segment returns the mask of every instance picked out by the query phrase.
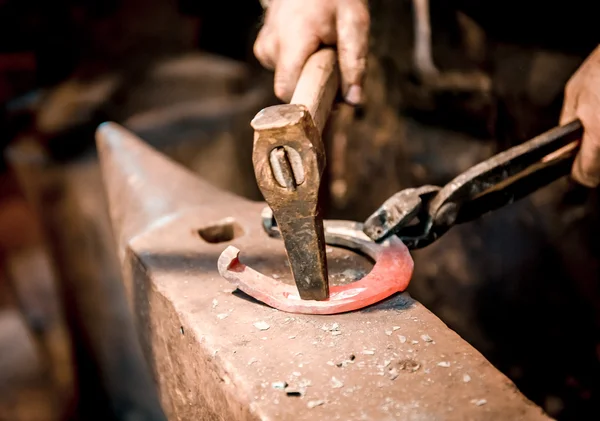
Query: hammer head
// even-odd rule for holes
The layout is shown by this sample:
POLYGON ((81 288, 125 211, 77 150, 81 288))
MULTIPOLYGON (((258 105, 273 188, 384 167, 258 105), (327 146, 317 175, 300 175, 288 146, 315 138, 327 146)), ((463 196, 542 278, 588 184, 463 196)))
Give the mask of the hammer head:
POLYGON ((253 163, 258 184, 265 199, 274 211, 277 207, 294 205, 304 209, 301 213, 314 215, 317 210, 317 200, 325 164, 325 150, 319 133, 306 106, 295 104, 287 104, 268 107, 259 112, 251 122, 254 132, 253 163))
POLYGON ((265 108, 253 120, 251 124, 255 131, 253 154, 253 162, 257 181, 262 194, 272 210, 282 235, 290 264, 301 299, 323 300, 328 298, 329 293, 323 222, 322 216, 319 212, 318 198, 325 161, 324 147, 320 135, 307 108, 296 103, 265 108))

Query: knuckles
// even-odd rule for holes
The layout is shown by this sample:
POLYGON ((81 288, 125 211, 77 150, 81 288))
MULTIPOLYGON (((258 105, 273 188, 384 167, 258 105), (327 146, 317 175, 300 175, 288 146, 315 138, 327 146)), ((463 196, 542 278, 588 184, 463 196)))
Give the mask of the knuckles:
POLYGON ((284 102, 288 102, 291 98, 291 94, 293 87, 290 86, 290 81, 281 77, 276 77, 274 81, 274 92, 277 97, 284 102))
POLYGON ((273 31, 266 32, 264 27, 259 34, 253 46, 253 52, 258 61, 265 67, 272 70, 275 62, 276 62, 277 48, 277 37, 275 36, 273 31))
POLYGON ((357 7, 356 13, 354 15, 354 24, 366 30, 369 28, 371 23, 370 14, 367 8, 363 5, 359 6, 361 7, 357 7))

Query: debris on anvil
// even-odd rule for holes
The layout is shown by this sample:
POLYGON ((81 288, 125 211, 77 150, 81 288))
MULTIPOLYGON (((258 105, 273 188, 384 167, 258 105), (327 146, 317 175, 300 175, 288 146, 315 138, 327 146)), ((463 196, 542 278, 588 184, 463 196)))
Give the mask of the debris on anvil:
POLYGON ((472 399, 474 400, 469 401, 477 406, 481 406, 486 404, 487 402, 487 400, 485 399, 472 399))
POLYGON ((425 341, 426 342, 430 343, 434 341, 433 340, 429 335, 425 334, 423 335, 421 335, 421 339, 425 341))
POLYGON ((420 364, 414 360, 403 360, 398 363, 398 367, 402 370, 415 372, 416 371, 420 368, 421 368, 421 364, 420 364))
POLYGON ((413 360, 409 359, 407 360, 403 360, 398 363, 398 367, 403 370, 413 372, 417 371, 422 366, 417 362, 413 360))
POLYGON ((451 366, 450 362, 444 361, 437 363, 437 366, 447 368, 451 366))
POLYGON ((326 402, 323 400, 312 400, 308 402, 307 405, 309 409, 315 408, 315 407, 323 405, 326 402))
POLYGON ((336 364, 337 367, 344 367, 350 364, 354 363, 355 358, 356 358, 354 354, 351 354, 348 359, 337 363, 336 364))
POLYGON ((395 380, 399 375, 400 372, 399 371, 397 368, 391 368, 388 372, 389 376, 391 380, 395 380))
POLYGON ((467 383, 471 381, 471 377, 467 374, 466 374, 464 375, 463 376, 463 382, 467 383))
POLYGON ((287 382, 283 381, 279 381, 277 382, 273 382, 272 385, 273 388, 279 390, 284 390, 286 389, 288 385, 287 382))
POLYGON ((378 364, 377 367, 381 372, 378 374, 382 375, 386 375, 385 374, 384 370, 391 364, 392 360, 384 360, 382 364, 378 364))
POLYGON ((300 397, 302 396, 302 392, 300 390, 291 388, 286 388, 285 391, 286 395, 292 397, 300 397))
POLYGON ((391 380, 395 380, 399 375, 401 371, 411 372, 409 373, 415 372, 421 368, 421 364, 416 361, 409 359, 404 359, 406 360, 401 360, 390 365, 388 369, 388 374, 391 380))
MULTIPOLYGON (((303 379, 296 382, 292 385, 286 385, 285 390, 286 395, 292 397, 298 397, 302 396, 306 393, 306 389, 312 385, 311 381, 307 379, 303 379)), ((296 377, 300 375, 300 373, 293 373, 296 377)))
POLYGON ((305 389, 308 387, 312 386, 312 382, 311 381, 307 379, 302 379, 298 384, 299 387, 305 389))
POLYGON ((374 355, 375 353, 375 351, 373 350, 364 350, 363 349, 362 354, 367 355, 374 355))
POLYGON ((341 388, 344 386, 343 382, 336 378, 337 377, 332 377, 331 380, 331 384, 332 388, 337 389, 337 388, 341 388))
POLYGON ((270 328, 270 325, 263 321, 258 322, 254 323, 254 327, 262 331, 267 330, 270 328))
POLYGON ((230 315, 227 313, 220 313, 222 314, 218 314, 217 317, 220 320, 222 320, 228 317, 230 315))
POLYGON ((406 343, 407 339, 405 336, 401 335, 398 336, 400 342, 402 343, 406 343))
POLYGON ((356 281, 361 279, 365 277, 366 276, 366 272, 362 270, 352 269, 348 269, 344 270, 344 271, 336 277, 341 281, 356 281))
POLYGON ((329 326, 325 324, 321 327, 321 330, 326 331, 334 332, 339 331, 339 329, 340 327, 338 323, 334 323, 330 326, 329 326))

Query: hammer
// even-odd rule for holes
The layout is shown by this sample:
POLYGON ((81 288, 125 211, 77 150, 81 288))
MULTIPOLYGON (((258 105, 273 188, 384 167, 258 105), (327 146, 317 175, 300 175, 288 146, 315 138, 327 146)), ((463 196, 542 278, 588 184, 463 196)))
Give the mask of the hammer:
POLYGON ((260 111, 251 122, 254 131, 253 164, 258 185, 267 203, 271 208, 283 239, 288 259, 300 297, 304 300, 325 300, 329 298, 328 272, 326 259, 323 220, 318 201, 319 191, 326 162, 324 145, 321 137, 339 87, 339 72, 335 50, 326 47, 314 53, 307 61, 303 69, 290 104, 271 106, 260 111))

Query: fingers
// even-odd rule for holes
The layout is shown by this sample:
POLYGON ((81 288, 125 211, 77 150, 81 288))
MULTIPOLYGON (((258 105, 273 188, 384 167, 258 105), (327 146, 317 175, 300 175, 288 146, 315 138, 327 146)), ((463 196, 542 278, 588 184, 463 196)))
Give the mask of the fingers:
POLYGON ((565 98, 559 124, 564 125, 576 119, 580 120, 584 129, 580 150, 575 160, 572 170, 572 177, 579 183, 588 187, 595 188, 600 184, 600 51, 598 47, 585 61, 569 81, 565 89, 565 98))
POLYGON ((577 116, 576 107, 577 109, 578 95, 575 93, 571 93, 566 88, 565 93, 565 97, 560 117, 560 125, 564 125, 578 118, 577 116))
POLYGON ((362 87, 366 69, 366 60, 368 49, 370 17, 367 5, 365 1, 355 0, 357 1, 348 2, 342 7, 338 7, 336 20, 337 30, 337 37, 340 68, 342 79, 342 93, 344 94, 346 101, 352 104, 359 104, 362 100, 362 87))
POLYGON ((320 39, 315 35, 308 33, 303 34, 296 32, 296 34, 280 38, 280 53, 275 67, 274 86, 275 95, 284 102, 290 102, 304 66, 309 56, 316 52, 320 45, 320 39))
POLYGON ((594 110, 597 110, 600 103, 595 95, 591 94, 583 95, 580 100, 581 104, 577 108, 577 117, 581 120, 584 127, 584 132, 580 150, 573 165, 572 176, 578 182, 588 187, 594 188, 600 185, 600 121, 594 110))
POLYGON ((278 51, 279 48, 277 38, 272 31, 270 26, 264 26, 260 31, 254 44, 253 51, 255 56, 262 66, 269 70, 274 70, 277 61, 278 51))
POLYGON ((589 134, 584 133, 580 151, 575 160, 572 172, 573 178, 579 183, 591 188, 594 188, 600 185, 600 138, 589 134))

